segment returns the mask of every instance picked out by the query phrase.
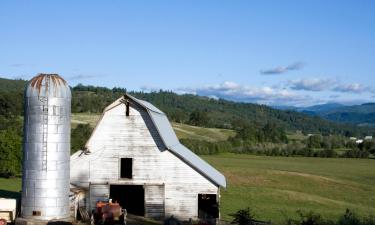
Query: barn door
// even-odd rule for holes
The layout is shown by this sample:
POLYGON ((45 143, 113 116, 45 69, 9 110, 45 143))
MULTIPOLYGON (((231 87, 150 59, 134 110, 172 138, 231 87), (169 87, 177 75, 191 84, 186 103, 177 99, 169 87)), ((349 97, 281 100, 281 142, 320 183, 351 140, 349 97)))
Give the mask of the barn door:
POLYGON ((145 190, 145 216, 150 218, 159 219, 163 219, 165 215, 165 207, 164 200, 165 198, 164 193, 164 189, 165 191, 164 185, 146 185, 144 186, 145 190))
POLYGON ((198 217, 203 219, 207 219, 218 218, 219 216, 219 209, 217 199, 217 195, 215 194, 198 194, 198 217))
POLYGON ((145 196, 144 189, 143 185, 110 185, 110 197, 114 202, 118 202, 122 208, 127 210, 127 213, 140 216, 144 216, 145 214, 145 196))

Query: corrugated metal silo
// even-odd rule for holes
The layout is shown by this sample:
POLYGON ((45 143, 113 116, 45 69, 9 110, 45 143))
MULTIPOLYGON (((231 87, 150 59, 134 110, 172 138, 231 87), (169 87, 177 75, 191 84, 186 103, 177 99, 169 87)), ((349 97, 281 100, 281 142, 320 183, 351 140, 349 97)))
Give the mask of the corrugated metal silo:
POLYGON ((71 94, 70 89, 66 81, 56 74, 39 74, 26 85, 25 97, 24 142, 23 146, 24 150, 22 192, 21 217, 26 219, 49 220, 63 220, 69 218, 69 190, 70 168, 70 126, 71 104, 71 94))

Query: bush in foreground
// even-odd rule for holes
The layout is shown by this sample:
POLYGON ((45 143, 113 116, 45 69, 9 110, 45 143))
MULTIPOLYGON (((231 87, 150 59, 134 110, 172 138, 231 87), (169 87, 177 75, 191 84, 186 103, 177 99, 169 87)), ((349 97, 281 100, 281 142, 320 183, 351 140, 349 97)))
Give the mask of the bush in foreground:
POLYGON ((238 211, 235 213, 230 215, 233 217, 233 222, 232 220, 231 224, 246 225, 255 225, 254 220, 254 215, 251 213, 250 208, 246 208, 238 211))

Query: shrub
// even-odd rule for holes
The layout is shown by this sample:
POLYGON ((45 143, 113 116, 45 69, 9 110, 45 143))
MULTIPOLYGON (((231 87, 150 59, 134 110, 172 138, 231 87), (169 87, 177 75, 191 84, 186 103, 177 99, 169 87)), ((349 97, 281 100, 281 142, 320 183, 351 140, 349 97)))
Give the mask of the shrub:
POLYGON ((336 224, 332 221, 323 219, 320 214, 315 213, 311 211, 307 212, 301 211, 303 210, 298 210, 297 213, 299 217, 296 219, 292 219, 288 217, 286 217, 285 225, 334 225, 336 224))
POLYGON ((233 217, 233 222, 232 220, 231 224, 244 225, 251 225, 255 224, 254 221, 254 216, 250 210, 250 208, 246 208, 238 211, 235 213, 230 215, 233 217))
POLYGON ((346 209, 346 211, 344 215, 339 219, 338 224, 339 225, 361 225, 361 222, 358 216, 353 212, 348 209, 346 209))

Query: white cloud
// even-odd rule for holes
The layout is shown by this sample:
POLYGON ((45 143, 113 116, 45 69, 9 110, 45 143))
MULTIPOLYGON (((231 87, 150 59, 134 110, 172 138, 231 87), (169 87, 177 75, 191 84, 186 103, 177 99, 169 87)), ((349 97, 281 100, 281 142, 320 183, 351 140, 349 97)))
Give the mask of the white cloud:
POLYGON ((277 89, 270 87, 266 86, 262 87, 254 87, 241 85, 237 83, 231 81, 227 81, 220 84, 211 85, 207 85, 202 87, 196 88, 181 88, 175 91, 178 93, 189 93, 206 96, 215 96, 215 98, 221 98, 238 101, 259 103, 260 104, 269 104, 273 105, 278 104, 278 105, 285 104, 301 104, 307 101, 312 99, 307 96, 298 94, 284 89, 277 89))
POLYGON ((306 78, 308 79, 304 79, 292 80, 288 82, 290 88, 294 90, 298 90, 313 91, 317 92, 322 91, 330 91, 346 93, 352 93, 357 94, 367 92, 375 93, 375 90, 370 87, 364 85, 359 83, 351 83, 353 84, 341 83, 340 81, 328 79, 316 78, 306 78))
POLYGON ((362 84, 357 83, 353 83, 351 84, 340 84, 336 86, 333 90, 339 92, 354 93, 358 93, 369 92, 374 91, 371 88, 366 86, 362 84))
MULTIPOLYGON (((288 81, 287 84, 254 86, 244 85, 231 81, 227 81, 217 84, 213 84, 197 87, 188 87, 173 89, 174 92, 178 94, 190 94, 204 96, 214 99, 224 99, 242 102, 247 102, 270 105, 282 105, 307 106, 326 103, 331 101, 340 102, 344 102, 354 96, 347 95, 343 96, 339 93, 348 92, 356 94, 367 91, 375 94, 375 90, 359 84, 353 84, 349 85, 333 79, 315 78, 308 78, 288 81), (314 92, 314 94, 306 94, 300 90, 314 92)), ((140 88, 144 91, 157 91, 162 88, 147 85, 140 88)))
POLYGON ((289 71, 298 70, 302 69, 304 66, 304 64, 300 62, 296 62, 287 66, 282 67, 282 66, 274 68, 262 70, 259 72, 264 75, 272 75, 285 73, 289 71))
POLYGON ((328 90, 333 86, 335 85, 336 81, 335 81, 328 79, 313 78, 309 79, 301 79, 289 81, 290 88, 294 90, 298 90, 317 91, 321 91, 328 90))
POLYGON ((155 92, 161 90, 162 88, 156 86, 150 85, 143 85, 139 88, 143 91, 146 92, 155 92))
POLYGON ((67 79, 71 81, 76 80, 82 80, 94 78, 99 77, 99 75, 82 74, 79 74, 77 75, 71 76, 67 78, 67 79))

